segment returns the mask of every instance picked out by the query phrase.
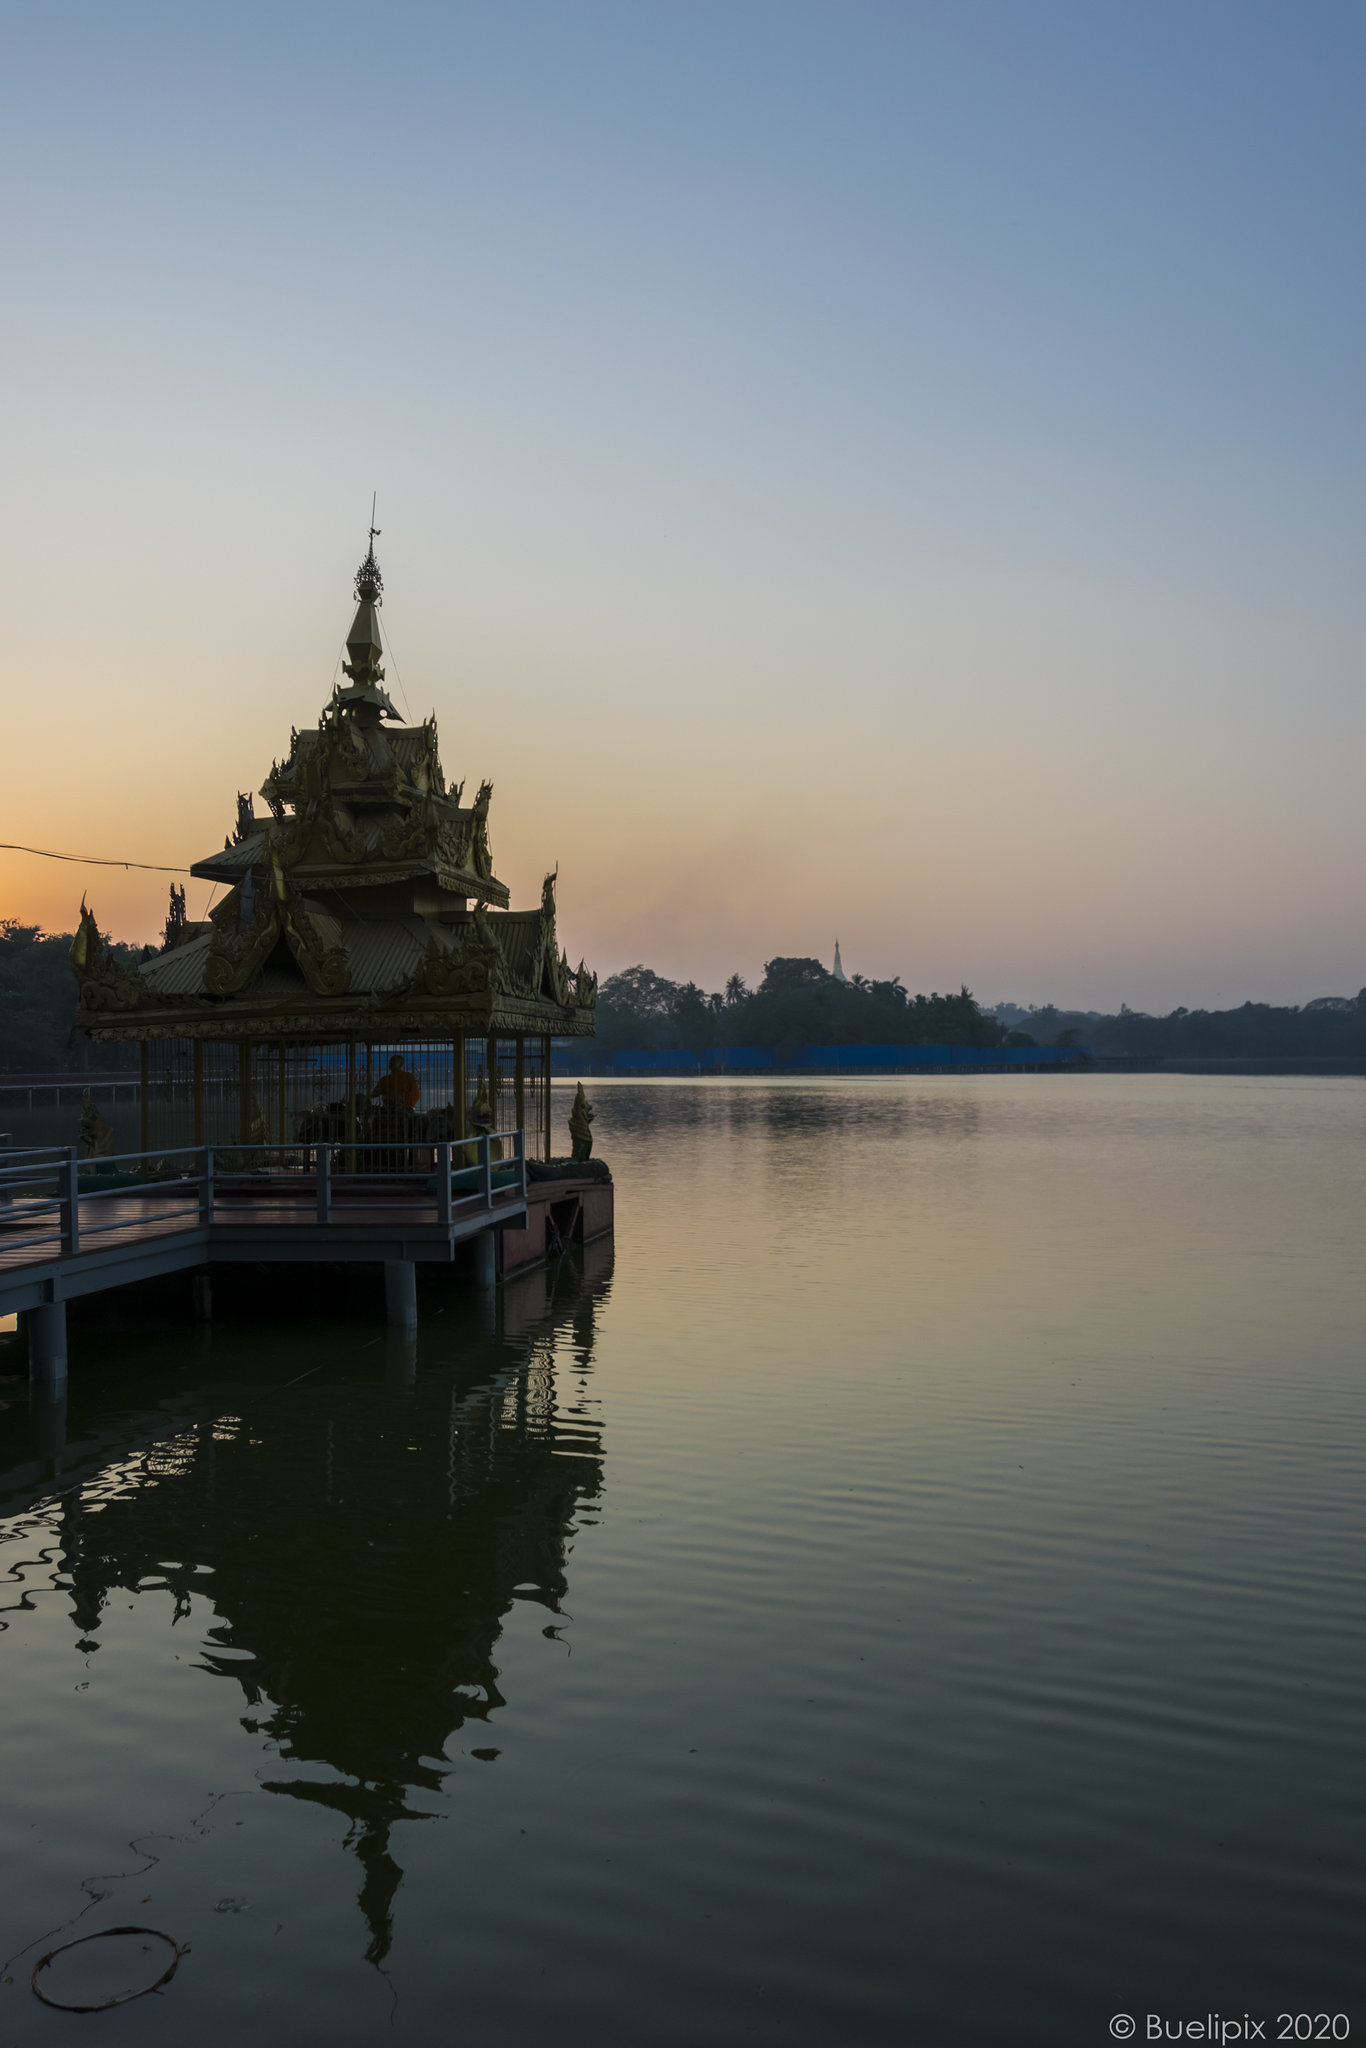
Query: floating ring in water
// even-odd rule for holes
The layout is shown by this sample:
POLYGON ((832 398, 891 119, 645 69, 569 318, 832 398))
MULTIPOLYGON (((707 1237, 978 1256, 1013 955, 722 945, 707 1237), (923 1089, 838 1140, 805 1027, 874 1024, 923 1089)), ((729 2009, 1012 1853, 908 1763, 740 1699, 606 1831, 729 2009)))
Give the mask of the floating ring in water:
POLYGON ((30 1975, 33 1993, 47 2005, 70 2012, 94 2012, 120 2005, 161 1988, 173 1976, 184 1950, 169 1935, 146 1927, 123 1926, 106 1929, 61 1946, 40 1958, 30 1975), (89 1951, 92 1944, 117 1940, 121 1944, 115 1952, 88 1953, 54 1972, 53 1967, 79 1950, 89 1951), (101 1991, 101 1976, 106 1985, 114 1978, 123 1986, 107 1996, 91 1998, 91 1993, 101 1991), (138 1974, 148 1974, 149 1981, 136 1983, 138 1974), (39 1982, 43 1972, 50 1972, 46 1983, 39 1982))

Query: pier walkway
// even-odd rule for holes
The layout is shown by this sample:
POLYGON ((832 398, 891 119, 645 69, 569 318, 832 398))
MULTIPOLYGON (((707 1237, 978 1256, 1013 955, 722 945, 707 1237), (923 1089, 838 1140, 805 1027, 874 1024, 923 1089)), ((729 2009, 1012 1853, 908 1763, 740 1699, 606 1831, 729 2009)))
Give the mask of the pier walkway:
POLYGON ((384 1263, 389 1320, 406 1326, 416 1323, 415 1262, 451 1263, 459 1246, 475 1241, 477 1276, 491 1284, 497 1271, 495 1233, 513 1228, 523 1243, 529 1228, 526 1151, 521 1130, 416 1148, 338 1144, 201 1147, 80 1162, 73 1148, 10 1148, 0 1169, 0 1315, 20 1311, 29 1315, 30 1368, 34 1378, 63 1378, 66 1366, 65 1302, 78 1297, 175 1272, 226 1263, 353 1262, 384 1263))

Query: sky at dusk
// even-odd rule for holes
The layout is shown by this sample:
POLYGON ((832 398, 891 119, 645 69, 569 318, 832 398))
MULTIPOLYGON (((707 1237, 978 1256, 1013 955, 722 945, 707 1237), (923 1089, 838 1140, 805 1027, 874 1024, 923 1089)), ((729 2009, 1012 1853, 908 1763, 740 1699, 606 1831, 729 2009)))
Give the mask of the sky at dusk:
MULTIPOLYGON (((436 711, 448 777, 493 780, 494 863, 524 904, 558 860, 562 937, 604 975, 637 960, 711 988, 777 954, 812 954, 925 990, 969 983, 981 998, 1151 1009, 1356 992, 1366 981, 1366 581, 1365 11, 1358 5, 726 0, 206 8, 72 5, 5 6, 4 287, 5 841, 180 866, 220 846, 235 809, 330 694, 376 490, 391 695, 416 718, 436 711)), ((171 877, 1 855, 0 914, 70 929, 83 891, 116 937, 155 936, 171 877)))

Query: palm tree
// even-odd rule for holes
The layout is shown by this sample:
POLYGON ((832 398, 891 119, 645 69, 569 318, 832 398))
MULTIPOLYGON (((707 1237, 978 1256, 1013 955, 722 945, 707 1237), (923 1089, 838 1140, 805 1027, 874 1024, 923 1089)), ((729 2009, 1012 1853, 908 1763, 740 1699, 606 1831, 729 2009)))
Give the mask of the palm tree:
POLYGON ((725 983, 724 998, 727 1006, 735 1006, 744 1000, 750 992, 747 984, 741 974, 735 973, 725 983))

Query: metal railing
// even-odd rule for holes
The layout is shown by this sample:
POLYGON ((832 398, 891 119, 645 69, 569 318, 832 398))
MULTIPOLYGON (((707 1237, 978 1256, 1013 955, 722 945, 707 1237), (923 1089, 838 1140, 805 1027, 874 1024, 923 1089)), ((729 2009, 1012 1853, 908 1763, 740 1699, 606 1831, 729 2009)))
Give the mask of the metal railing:
POLYGON ((325 1227, 343 1222, 346 1210, 374 1212, 377 1207, 432 1208, 436 1225, 449 1227, 460 1217, 526 1202, 527 1158, 524 1132, 508 1131, 414 1147, 383 1143, 265 1144, 179 1147, 81 1160, 75 1147, 5 1145, 0 1156, 0 1255, 42 1247, 48 1257, 74 1257, 91 1235, 193 1216, 198 1227, 211 1227, 217 1208, 296 1211, 310 1193, 317 1222, 325 1227), (89 1221, 89 1204, 110 1199, 135 1200, 155 1196, 157 1208, 103 1222, 89 1221), (422 1152, 434 1161, 434 1174, 411 1166, 356 1168, 357 1155, 378 1154, 391 1160, 399 1150, 422 1152), (14 1236, 12 1231, 48 1218, 36 1235, 14 1236), (101 1168, 117 1175, 115 1185, 100 1187, 101 1168), (192 1198, 179 1208, 161 1206, 182 1196, 192 1198), (261 1163, 272 1154, 280 1159, 274 1171, 261 1163), (194 1162, 177 1171, 176 1160, 194 1162))
POLYGON ((134 1071, 127 1074, 103 1074, 83 1075, 77 1072, 64 1076, 48 1076, 33 1078, 0 1076, 0 1103, 10 1107, 60 1106, 63 1102, 77 1100, 88 1089, 93 1099, 138 1101, 140 1094, 140 1076, 134 1071))
MULTIPOLYGON (((124 1184, 103 1188, 81 1184, 83 1163, 76 1147, 10 1147, 0 1171, 0 1185, 5 1201, 4 1229, 0 1231, 0 1250, 6 1253, 43 1246, 48 1256, 73 1257, 80 1252, 84 1236, 128 1227, 132 1219, 126 1216, 104 1223, 90 1223, 82 1214, 82 1205, 134 1193, 125 1175, 124 1184), (16 1237, 10 1234, 11 1227, 44 1217, 53 1218, 36 1236, 16 1237)), ((142 1189, 164 1188, 188 1194, 198 1178, 194 1174, 164 1175, 138 1183, 142 1189)), ((152 1163, 149 1154, 123 1154, 102 1159, 99 1164, 110 1169, 127 1163, 140 1169, 152 1163)), ((159 1217, 202 1216, 202 1199, 196 1189, 196 1199, 182 1208, 158 1210, 159 1217)), ((158 1154, 158 1164, 180 1157, 195 1158, 196 1148, 184 1146, 158 1154)), ((87 1182, 96 1177, 87 1169, 87 1182)))

